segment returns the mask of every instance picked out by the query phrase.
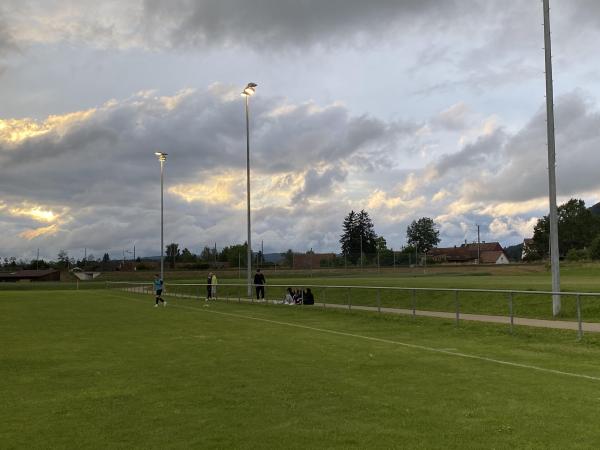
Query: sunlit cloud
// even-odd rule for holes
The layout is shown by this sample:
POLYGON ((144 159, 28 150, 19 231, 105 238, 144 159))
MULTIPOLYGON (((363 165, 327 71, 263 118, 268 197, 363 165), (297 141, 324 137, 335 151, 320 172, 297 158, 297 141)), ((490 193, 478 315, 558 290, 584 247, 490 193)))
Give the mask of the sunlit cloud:
POLYGON ((433 195, 432 200, 432 201, 437 202, 443 201, 444 200, 451 195, 447 190, 443 189, 433 195))
POLYGON ((426 201, 425 197, 421 196, 410 199, 406 199, 401 196, 390 195, 378 189, 377 189, 368 197, 367 204, 368 208, 373 209, 387 208, 388 209, 398 209, 398 208, 414 210, 422 207, 425 205, 426 201))
POLYGON ((189 203, 198 202, 212 205, 225 204, 237 205, 240 201, 236 196, 236 191, 240 190, 244 184, 245 178, 242 178, 242 173, 232 173, 214 175, 204 179, 203 183, 195 183, 179 184, 169 188, 168 192, 175 195, 189 203))
POLYGON ((67 129, 75 123, 82 122, 90 118, 96 112, 96 108, 62 115, 55 115, 49 116, 45 121, 37 121, 29 118, 19 119, 8 119, 4 120, 0 119, 0 141, 8 142, 13 144, 51 132, 55 132, 59 135, 64 135, 67 129))
POLYGON ((46 236, 50 236, 56 234, 59 230, 59 224, 53 224, 48 226, 39 228, 26 230, 18 234, 18 236, 24 239, 28 240, 32 240, 39 237, 46 236))
POLYGON ((15 217, 25 217, 41 222, 53 222, 57 220, 58 216, 54 212, 50 210, 46 210, 39 206, 34 207, 16 208, 10 208, 9 211, 10 214, 15 217))
POLYGON ((496 204, 488 205, 479 209, 478 208, 478 213, 495 217, 498 216, 513 216, 525 214, 537 211, 542 211, 548 208, 548 200, 543 198, 538 199, 533 199, 528 201, 518 202, 505 202, 496 204))

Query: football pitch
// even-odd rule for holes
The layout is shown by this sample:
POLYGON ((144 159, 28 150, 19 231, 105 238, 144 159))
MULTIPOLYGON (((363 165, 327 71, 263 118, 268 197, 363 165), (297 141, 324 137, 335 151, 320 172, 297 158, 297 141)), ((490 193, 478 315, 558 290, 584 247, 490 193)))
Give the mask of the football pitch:
POLYGON ((464 322, 459 328, 452 321, 280 305, 245 304, 178 299, 169 302, 167 308, 153 308, 153 297, 111 290, 37 291, 0 291, 0 377, 0 440, 2 448, 516 448, 598 448, 600 441, 597 423, 600 418, 600 337, 589 333, 578 343, 573 332, 519 328, 512 336, 504 326, 464 322))

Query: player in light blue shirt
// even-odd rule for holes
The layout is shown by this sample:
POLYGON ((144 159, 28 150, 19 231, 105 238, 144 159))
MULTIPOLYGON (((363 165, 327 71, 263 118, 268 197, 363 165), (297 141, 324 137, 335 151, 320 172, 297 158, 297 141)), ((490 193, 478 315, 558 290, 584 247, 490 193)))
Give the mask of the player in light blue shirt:
POLYGON ((155 277, 153 284, 155 293, 155 307, 158 307, 159 302, 162 302, 164 308, 166 305, 166 301, 162 299, 163 281, 160 277, 159 274, 156 274, 155 277))

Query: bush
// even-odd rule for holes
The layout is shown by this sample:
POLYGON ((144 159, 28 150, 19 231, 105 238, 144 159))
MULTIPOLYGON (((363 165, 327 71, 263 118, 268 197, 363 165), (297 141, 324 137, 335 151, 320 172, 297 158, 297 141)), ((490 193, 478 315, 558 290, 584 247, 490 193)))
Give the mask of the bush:
POLYGON ((590 245, 589 250, 589 257, 592 259, 596 260, 600 259, 600 234, 593 239, 593 240, 590 245))
POLYGON ((566 255, 566 259, 569 261, 579 261, 583 260, 588 259, 588 251, 585 249, 570 249, 566 255))

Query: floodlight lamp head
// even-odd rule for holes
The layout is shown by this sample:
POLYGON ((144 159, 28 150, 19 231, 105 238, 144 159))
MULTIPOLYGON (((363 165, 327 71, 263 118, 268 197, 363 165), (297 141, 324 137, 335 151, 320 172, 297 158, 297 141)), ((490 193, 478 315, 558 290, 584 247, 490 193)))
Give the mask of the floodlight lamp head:
POLYGON ((242 92, 241 95, 247 97, 251 96, 255 93, 257 85, 256 83, 251 82, 247 84, 247 85, 242 92))
POLYGON ((165 162, 166 160, 166 156, 169 154, 162 152, 155 152, 155 154, 160 162, 165 162))

